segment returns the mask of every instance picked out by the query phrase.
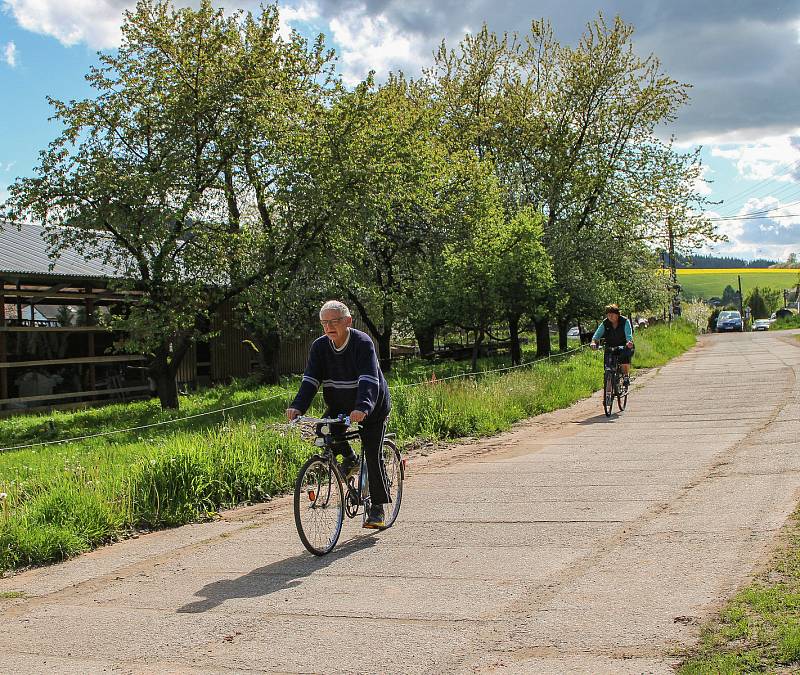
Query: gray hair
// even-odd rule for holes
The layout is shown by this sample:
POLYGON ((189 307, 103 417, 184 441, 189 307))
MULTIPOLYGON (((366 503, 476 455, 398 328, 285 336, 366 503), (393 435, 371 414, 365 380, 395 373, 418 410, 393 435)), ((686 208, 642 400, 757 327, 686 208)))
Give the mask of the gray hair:
POLYGON ((334 300, 329 300, 323 304, 320 310, 319 315, 321 319, 324 312, 329 311, 337 311, 341 317, 350 317, 351 315, 349 308, 342 302, 334 300))

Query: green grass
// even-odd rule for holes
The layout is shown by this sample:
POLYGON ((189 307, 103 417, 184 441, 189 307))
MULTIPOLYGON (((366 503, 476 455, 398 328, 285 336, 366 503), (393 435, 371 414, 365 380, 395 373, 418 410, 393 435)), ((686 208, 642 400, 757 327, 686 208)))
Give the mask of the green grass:
POLYGON ((726 603, 718 617, 703 628, 700 645, 685 660, 678 672, 682 675, 724 674, 787 671, 796 672, 800 664, 800 509, 790 520, 786 533, 786 545, 763 573, 726 603))
POLYGON ((24 592, 20 591, 7 591, 5 592, 0 592, 0 600, 5 599, 15 599, 22 598, 26 597, 24 592))
MULTIPOLYGON (((185 431, 196 431, 214 428, 226 420, 258 421, 264 418, 279 418, 294 395, 299 380, 295 377, 288 377, 278 386, 258 386, 247 380, 239 380, 230 385, 210 388, 181 397, 180 411, 162 411, 157 399, 110 405, 76 411, 21 415, 0 419, 0 448, 95 434, 173 420, 181 420, 176 423, 114 435, 114 442, 132 442, 160 437, 176 428, 185 431), (266 398, 270 400, 229 411, 196 417, 192 416, 242 404, 246 404, 266 398)), ((426 361, 419 358, 397 361, 388 377, 390 385, 430 379, 435 374, 438 379, 470 372, 470 361, 426 361)), ((483 371, 510 366, 510 356, 504 354, 478 360, 478 370, 483 371)), ((535 345, 529 344, 523 347, 523 361, 535 360, 535 345)), ((97 446, 105 449, 106 441, 98 441, 97 446)), ((578 345, 577 341, 570 341, 570 349, 578 345)))
POLYGON ((800 328, 800 315, 796 314, 795 315, 781 319, 777 320, 770 328, 770 330, 776 330, 793 329, 800 328))
POLYGON ((781 289, 795 288, 798 282, 798 270, 776 270, 772 271, 756 270, 722 269, 718 270, 678 270, 678 282, 682 285, 684 297, 696 297, 706 299, 713 297, 721 297, 725 287, 729 285, 738 290, 738 276, 741 275, 742 291, 745 297, 754 286, 781 289))
MULTIPOLYGON (((0 505, 0 570, 58 561, 120 538, 137 529, 172 526, 213 517, 220 508, 261 501, 290 489, 299 466, 314 448, 293 433, 285 434, 278 425, 289 397, 288 390, 264 387, 247 390, 242 384, 186 398, 181 415, 216 405, 254 400, 277 392, 282 395, 271 403, 240 409, 240 418, 228 417, 222 424, 210 417, 157 427, 140 437, 135 434, 112 435, 84 441, 0 453, 0 493, 7 493, 0 505)), ((602 381, 602 355, 586 351, 545 361, 506 373, 489 373, 433 384, 401 386, 429 379, 432 368, 439 378, 468 369, 468 363, 405 364, 392 379, 394 408, 390 424, 402 443, 421 438, 437 440, 494 434, 527 417, 566 406, 600 388, 602 381)), ((9 427, 20 441, 34 440, 50 418, 57 420, 57 430, 66 435, 145 422, 148 410, 156 420, 167 417, 148 402, 60 415, 53 418, 21 417, 0 421, 0 438, 9 427)), ((687 323, 651 327, 637 336, 636 366, 645 367, 660 365, 694 344, 695 336, 687 323)), ((503 358, 483 362, 484 370, 504 364, 503 358)))

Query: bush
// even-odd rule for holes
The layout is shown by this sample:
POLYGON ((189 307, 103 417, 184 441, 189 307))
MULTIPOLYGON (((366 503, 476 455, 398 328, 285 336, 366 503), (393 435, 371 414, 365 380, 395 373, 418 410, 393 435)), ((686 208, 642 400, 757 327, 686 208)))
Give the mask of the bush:
POLYGON ((800 315, 796 314, 791 315, 793 316, 778 319, 772 326, 770 330, 778 330, 800 328, 800 315))

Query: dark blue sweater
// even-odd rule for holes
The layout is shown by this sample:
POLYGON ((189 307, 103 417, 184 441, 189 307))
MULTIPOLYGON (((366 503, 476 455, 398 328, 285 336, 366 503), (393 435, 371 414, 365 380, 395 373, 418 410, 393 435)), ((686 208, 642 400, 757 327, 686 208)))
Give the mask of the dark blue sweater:
POLYGON ((367 414, 364 424, 381 422, 389 414, 391 403, 387 384, 379 365, 374 345, 370 337, 364 332, 351 328, 348 343, 341 352, 336 352, 330 339, 323 335, 312 343, 307 364, 298 393, 290 406, 305 414, 321 384, 323 388, 323 395, 329 414, 348 414, 354 410, 361 410, 367 414))

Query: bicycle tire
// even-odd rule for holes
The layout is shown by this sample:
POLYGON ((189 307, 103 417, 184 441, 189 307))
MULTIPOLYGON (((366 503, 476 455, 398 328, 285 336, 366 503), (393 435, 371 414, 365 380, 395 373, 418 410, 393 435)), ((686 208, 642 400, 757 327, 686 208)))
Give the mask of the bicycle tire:
POLYGON ((620 392, 617 397, 617 402, 618 408, 620 412, 624 411, 626 409, 628 394, 626 390, 624 394, 620 392))
POLYGON ((604 412, 606 417, 610 417, 613 410, 614 390, 612 374, 607 369, 604 374, 603 405, 604 412))
POLYGON ((319 456, 311 456, 300 469, 296 480, 294 494, 294 510, 295 522, 299 537, 305 548, 314 555, 323 556, 330 552, 335 546, 341 533, 345 508, 343 487, 339 476, 332 466, 332 462, 319 456), (309 523, 304 523, 304 516, 310 516, 309 523), (332 516, 327 516, 330 509, 332 516))
POLYGON ((386 528, 391 527, 397 519, 399 512, 402 498, 404 475, 404 465, 399 451, 393 441, 389 439, 384 439, 382 449, 384 464, 386 470, 387 482, 387 486, 391 503, 386 505, 390 510, 386 515, 384 520, 386 528))

